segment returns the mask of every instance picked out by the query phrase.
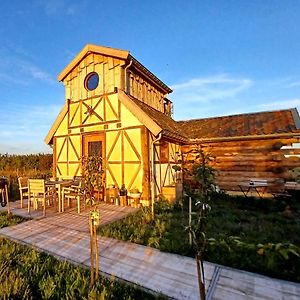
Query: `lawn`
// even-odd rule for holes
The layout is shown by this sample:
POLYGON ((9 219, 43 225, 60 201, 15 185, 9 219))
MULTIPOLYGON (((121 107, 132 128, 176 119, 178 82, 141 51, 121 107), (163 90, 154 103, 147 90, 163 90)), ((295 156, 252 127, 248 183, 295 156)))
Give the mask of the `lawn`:
MULTIPOLYGON (((113 277, 109 278, 102 276, 98 280, 93 287, 89 286, 90 281, 89 270, 79 266, 75 266, 65 261, 60 261, 49 255, 0 237, 0 299, 101 299, 164 299, 147 293, 136 286, 115 280, 113 277)), ((9 216, 5 213, 0 213, 0 227, 12 225, 23 221, 24 219, 13 216, 9 216)))
MULTIPOLYGON (((300 252, 300 204, 292 200, 288 203, 281 200, 267 199, 262 200, 258 199, 215 194, 210 204, 212 209, 209 215, 206 235, 209 241, 205 256, 205 260, 278 278, 300 282, 300 260, 297 256, 300 252)), ((99 228, 99 234, 154 247, 164 251, 190 256, 194 256, 195 252, 188 242, 188 234, 186 229, 188 217, 186 203, 182 208, 178 205, 172 206, 161 201, 156 207, 156 216, 154 222, 151 218, 149 211, 145 209, 120 221, 99 228)))

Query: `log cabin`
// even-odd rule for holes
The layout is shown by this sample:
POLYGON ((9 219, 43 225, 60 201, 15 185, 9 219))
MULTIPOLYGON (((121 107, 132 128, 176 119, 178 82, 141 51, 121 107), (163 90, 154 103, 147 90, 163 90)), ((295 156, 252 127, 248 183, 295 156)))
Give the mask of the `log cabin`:
POLYGON ((197 145, 202 145, 206 151, 211 151, 215 158, 215 166, 218 171, 218 183, 224 190, 235 190, 240 181, 250 177, 257 177, 269 179, 274 183, 285 178, 288 168, 299 164, 299 160, 286 159, 280 147, 299 142, 300 131, 299 115, 295 109, 273 112, 205 119, 181 121, 177 122, 172 118, 173 104, 168 98, 172 90, 136 59, 131 55, 129 51, 89 44, 74 58, 58 76, 58 80, 63 83, 65 90, 64 104, 44 141, 53 148, 53 177, 67 178, 81 175, 81 163, 83 156, 98 155, 102 157, 105 171, 104 182, 105 189, 113 185, 119 188, 124 184, 127 190, 138 189, 141 193, 141 203, 147 207, 160 193, 172 201, 182 194, 182 175, 175 166, 182 167, 182 152, 186 152, 197 145))
MULTIPOLYGON (((211 164, 216 169, 216 177, 218 186, 225 191, 236 192, 241 192, 238 186, 252 179, 266 180, 268 183, 268 193, 275 193, 282 189, 285 181, 292 180, 292 169, 300 166, 300 149, 299 145, 300 137, 300 120, 298 112, 296 108, 291 109, 244 114, 182 121, 177 122, 181 129, 189 137, 190 142, 182 147, 182 152, 187 153, 196 147, 200 146, 203 150, 212 160, 211 164)), ((193 159, 190 156, 185 162, 185 167, 190 168, 188 161, 193 159)))

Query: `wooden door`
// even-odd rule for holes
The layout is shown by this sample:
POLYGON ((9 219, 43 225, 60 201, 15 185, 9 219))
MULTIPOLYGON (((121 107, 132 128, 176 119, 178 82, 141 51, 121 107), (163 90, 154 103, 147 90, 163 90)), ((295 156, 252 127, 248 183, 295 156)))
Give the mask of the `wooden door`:
MULTIPOLYGON (((102 167, 105 171, 105 133, 98 133, 96 134, 88 134, 83 136, 83 151, 84 157, 93 156, 98 156, 102 157, 102 167)), ((104 172, 103 181, 103 187, 105 187, 105 174, 104 172)))

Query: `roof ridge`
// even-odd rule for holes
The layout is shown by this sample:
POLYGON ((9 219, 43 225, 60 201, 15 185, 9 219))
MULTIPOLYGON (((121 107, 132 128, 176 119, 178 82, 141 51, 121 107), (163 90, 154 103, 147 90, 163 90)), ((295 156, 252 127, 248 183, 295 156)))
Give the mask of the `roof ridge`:
POLYGON ((180 123, 181 122, 193 121, 202 120, 220 119, 225 118, 229 118, 243 116, 256 115, 260 114, 259 115, 263 114, 281 112, 288 111, 293 112, 297 108, 290 108, 286 109, 280 109, 276 110, 262 111, 254 112, 244 113, 229 115, 219 116, 211 117, 199 118, 195 118, 184 120, 177 120, 176 122, 180 123))

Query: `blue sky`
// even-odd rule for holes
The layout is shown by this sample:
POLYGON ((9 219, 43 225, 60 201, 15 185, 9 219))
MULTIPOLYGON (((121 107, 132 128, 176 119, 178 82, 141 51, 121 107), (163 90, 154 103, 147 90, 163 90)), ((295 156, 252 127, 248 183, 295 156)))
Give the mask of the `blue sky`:
POLYGON ((44 144, 44 138, 56 117, 64 102, 64 88, 55 78, 84 46, 89 43, 129 50, 143 64, 175 91, 169 97, 174 103, 176 120, 198 118, 294 107, 300 107, 300 1, 242 1, 219 0, 211 1, 146 1, 54 0, 43 1, 39 0, 1 0, 0 5, 0 92, 1 106, 0 129, 0 153, 28 153, 51 152, 50 148, 44 144))

